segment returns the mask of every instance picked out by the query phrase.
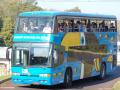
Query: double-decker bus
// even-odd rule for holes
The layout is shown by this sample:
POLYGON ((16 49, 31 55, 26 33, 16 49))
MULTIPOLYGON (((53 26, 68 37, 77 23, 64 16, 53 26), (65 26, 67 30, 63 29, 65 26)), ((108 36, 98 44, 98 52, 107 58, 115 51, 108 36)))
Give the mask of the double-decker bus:
POLYGON ((29 85, 33 84, 42 85, 54 85, 62 83, 64 83, 65 87, 69 87, 72 86, 72 81, 85 78, 94 76, 98 76, 101 79, 105 78, 106 74, 107 74, 114 70, 116 66, 117 46, 117 21, 115 16, 111 15, 86 14, 77 12, 66 12, 44 11, 34 11, 32 12, 26 12, 20 13, 18 18, 17 21, 16 28, 13 35, 13 39, 12 72, 12 82, 15 84, 25 84, 29 85))

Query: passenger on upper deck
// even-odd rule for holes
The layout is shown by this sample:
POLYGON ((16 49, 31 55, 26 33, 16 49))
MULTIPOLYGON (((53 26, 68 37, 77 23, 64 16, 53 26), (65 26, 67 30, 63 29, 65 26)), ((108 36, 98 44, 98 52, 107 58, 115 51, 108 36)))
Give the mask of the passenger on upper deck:
POLYGON ((80 21, 77 21, 74 25, 74 30, 75 32, 79 32, 80 21))
POLYGON ((23 25, 23 30, 21 31, 26 32, 28 31, 28 29, 27 24, 24 22, 23 25))
POLYGON ((105 23, 104 30, 105 28, 105 32, 108 32, 108 23, 105 23))
POLYGON ((110 27, 110 31, 114 32, 116 30, 113 22, 112 24, 111 22, 110 27))
POLYGON ((38 32, 38 27, 32 22, 30 22, 29 27, 29 32, 38 32))
POLYGON ((51 33, 52 31, 52 30, 49 23, 47 23, 45 27, 43 29, 43 33, 51 33))
POLYGON ((115 28, 114 24, 112 22, 110 28, 115 28))
POLYGON ((99 32, 104 32, 105 30, 105 22, 103 20, 100 24, 99 22, 99 32))
POLYGON ((96 22, 92 22, 90 27, 92 32, 96 32, 97 30, 97 26, 96 22))
POLYGON ((69 32, 73 30, 72 29, 71 25, 69 21, 66 21, 64 24, 64 26, 65 32, 69 32))
POLYGON ((84 22, 81 22, 79 26, 79 31, 82 32, 87 32, 87 30, 86 26, 84 22))
POLYGON ((58 32, 63 32, 64 31, 63 24, 62 23, 58 23, 58 32))

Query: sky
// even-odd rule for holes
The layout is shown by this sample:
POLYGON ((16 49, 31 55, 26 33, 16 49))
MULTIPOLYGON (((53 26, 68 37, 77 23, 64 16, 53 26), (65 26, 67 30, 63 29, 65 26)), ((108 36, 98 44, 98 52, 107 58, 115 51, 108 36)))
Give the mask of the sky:
POLYGON ((37 0, 38 4, 38 6, 39 6, 41 7, 50 10, 48 9, 53 9, 63 11, 67 9, 69 9, 73 8, 77 6, 81 9, 82 13, 90 13, 99 14, 112 15, 116 15, 119 20, 120 20, 120 9, 119 11, 120 7, 120 0, 37 0))

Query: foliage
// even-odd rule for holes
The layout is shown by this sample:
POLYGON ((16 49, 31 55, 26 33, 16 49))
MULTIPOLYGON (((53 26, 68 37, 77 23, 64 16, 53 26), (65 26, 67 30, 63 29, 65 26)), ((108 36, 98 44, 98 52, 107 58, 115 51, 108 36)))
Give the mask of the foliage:
POLYGON ((12 35, 11 32, 13 31, 15 24, 15 20, 18 14, 22 12, 29 11, 43 10, 42 8, 37 6, 37 4, 35 0, 0 0, 0 36, 1 34, 4 38, 7 45, 7 46, 11 46, 12 42, 11 44, 12 35))
POLYGON ((12 37, 11 39, 12 36, 11 31, 12 33, 13 25, 13 21, 11 17, 6 17, 8 16, 4 17, 3 22, 4 20, 3 24, 2 33, 1 33, 5 40, 5 42, 7 46, 11 46, 11 45, 12 39, 11 41, 12 37))
POLYGON ((75 8, 65 10, 65 11, 70 12, 80 12, 82 11, 78 8, 80 7, 73 7, 75 8))

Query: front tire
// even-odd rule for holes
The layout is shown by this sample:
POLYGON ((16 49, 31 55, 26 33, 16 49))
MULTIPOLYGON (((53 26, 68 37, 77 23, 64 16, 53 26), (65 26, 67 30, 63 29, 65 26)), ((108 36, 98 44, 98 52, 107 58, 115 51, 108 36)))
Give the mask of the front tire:
POLYGON ((65 73, 64 82, 64 87, 66 88, 70 88, 72 85, 72 72, 69 68, 65 73))
POLYGON ((100 73, 99 78, 101 80, 105 79, 106 75, 106 66, 103 62, 100 69, 100 73))

